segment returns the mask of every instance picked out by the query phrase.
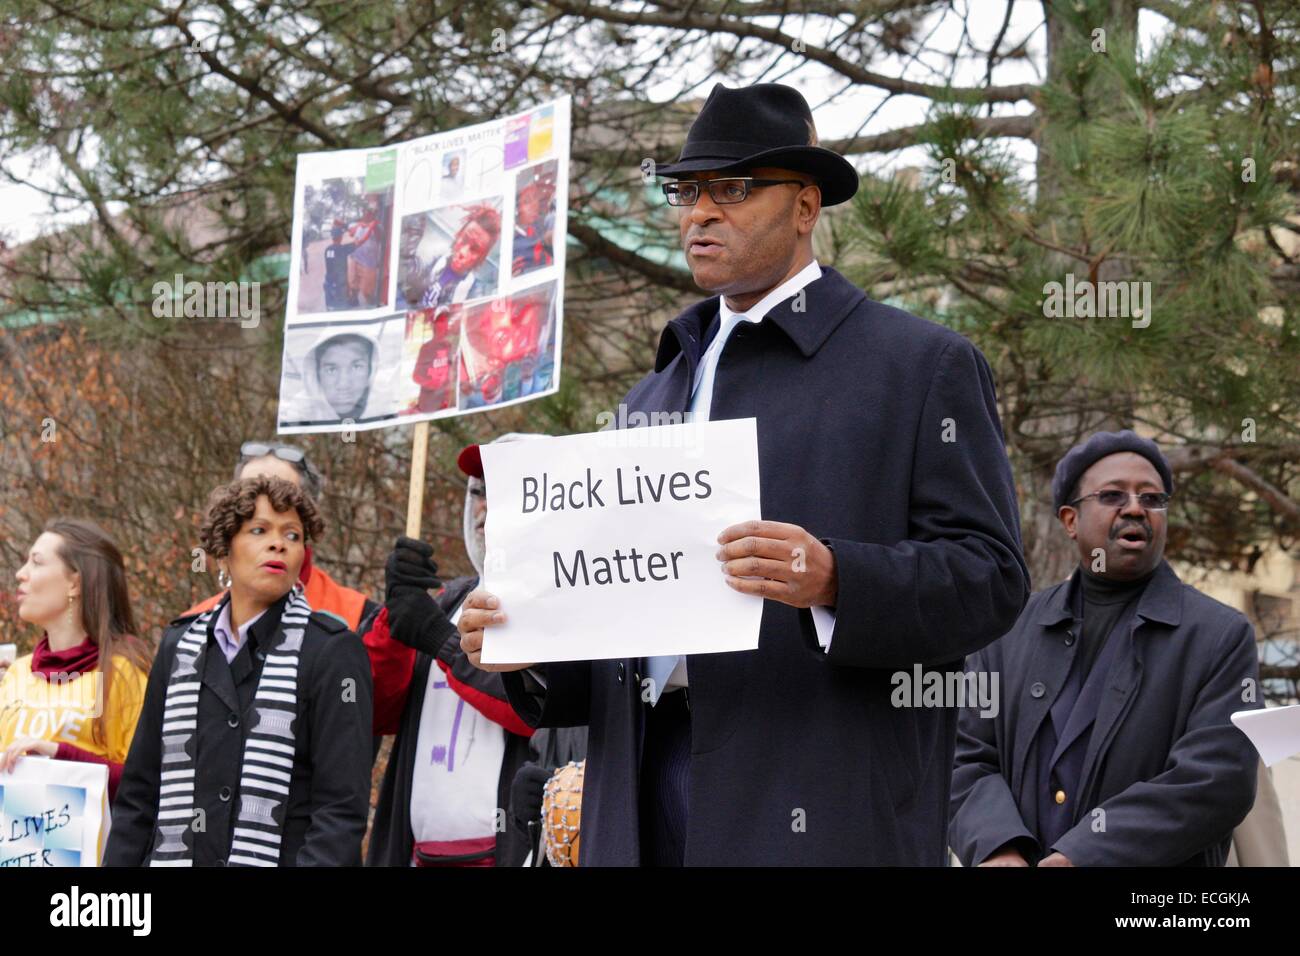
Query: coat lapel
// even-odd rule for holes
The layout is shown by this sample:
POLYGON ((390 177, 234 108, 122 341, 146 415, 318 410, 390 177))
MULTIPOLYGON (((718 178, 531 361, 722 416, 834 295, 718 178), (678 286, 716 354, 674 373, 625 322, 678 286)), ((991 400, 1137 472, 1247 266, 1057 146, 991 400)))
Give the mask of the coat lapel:
POLYGON ((232 712, 240 712, 238 697, 230 666, 225 661, 222 652, 209 631, 209 641, 204 650, 204 659, 201 677, 201 683, 207 688, 232 712))
POLYGON ((1102 694, 1091 736, 1080 773, 1080 793, 1090 793, 1094 771, 1109 746, 1119 722, 1131 706, 1135 690, 1139 684, 1143 666, 1136 653, 1136 636, 1142 622, 1135 622, 1132 626, 1114 635, 1112 639, 1120 639, 1102 694))
POLYGON ((1167 562, 1163 561, 1139 600, 1133 625, 1120 633, 1125 639, 1117 649, 1081 771, 1081 793, 1091 794, 1096 770, 1103 760, 1121 721, 1130 709, 1142 675, 1141 647, 1147 630, 1153 625, 1177 627, 1181 620, 1182 584, 1167 562))
POLYGON ((1131 646, 1131 633, 1136 623, 1135 609, 1130 609, 1116 624, 1103 646, 1073 703, 1051 758, 1051 765, 1055 764, 1081 734, 1096 726, 1096 717, 1100 711, 1100 705, 1111 679, 1113 664, 1119 648, 1124 645, 1131 646))

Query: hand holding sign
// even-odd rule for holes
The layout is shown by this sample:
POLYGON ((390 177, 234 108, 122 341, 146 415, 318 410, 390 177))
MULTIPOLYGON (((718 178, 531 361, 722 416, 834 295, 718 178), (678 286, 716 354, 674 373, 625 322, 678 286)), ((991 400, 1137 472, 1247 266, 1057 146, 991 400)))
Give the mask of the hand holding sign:
POLYGON ((36 755, 48 757, 55 757, 58 748, 56 743, 49 740, 25 739, 13 743, 0 754, 0 772, 11 773, 17 764, 18 759, 26 755, 36 755))
POLYGON ((728 527, 717 537, 721 547, 715 556, 723 562, 722 570, 729 585, 742 593, 756 595, 800 608, 819 606, 834 607, 837 595, 837 578, 834 554, 827 546, 798 525, 774 521, 752 520, 728 527))
POLYGON ((485 628, 492 625, 505 623, 505 613, 499 610, 500 603, 497 597, 484 590, 474 590, 463 601, 458 624, 461 647, 473 665, 483 670, 496 672, 524 670, 535 665, 531 663, 505 664, 486 664, 481 661, 481 655, 485 628))

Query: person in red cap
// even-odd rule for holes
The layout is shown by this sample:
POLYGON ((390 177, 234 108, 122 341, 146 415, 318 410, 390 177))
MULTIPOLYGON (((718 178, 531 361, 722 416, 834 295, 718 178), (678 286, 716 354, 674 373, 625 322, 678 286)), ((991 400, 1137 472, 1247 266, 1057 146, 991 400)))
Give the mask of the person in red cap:
MULTIPOLYGON (((383 646, 371 649, 386 660, 381 673, 375 673, 375 735, 397 734, 379 796, 366 862, 370 866, 436 866, 519 865, 528 850, 507 826, 511 785, 519 768, 529 759, 528 741, 533 731, 510 707, 501 675, 476 669, 461 649, 456 624, 464 598, 477 586, 483 571, 487 501, 479 445, 470 445, 461 451, 456 462, 468 479, 463 523, 465 548, 476 573, 442 583, 431 545, 408 537, 399 537, 386 565, 385 602, 378 619, 384 625, 383 646)), ((496 441, 518 440, 542 436, 507 433, 496 441)), ((373 633, 367 644, 378 643, 373 633)))

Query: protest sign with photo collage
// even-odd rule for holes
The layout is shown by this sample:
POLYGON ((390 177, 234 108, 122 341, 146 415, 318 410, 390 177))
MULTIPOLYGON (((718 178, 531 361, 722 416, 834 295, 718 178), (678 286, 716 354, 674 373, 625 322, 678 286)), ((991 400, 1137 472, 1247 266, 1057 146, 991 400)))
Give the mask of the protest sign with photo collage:
POLYGON ((300 154, 295 185, 293 239, 278 419, 279 433, 348 432, 428 420, 508 405, 555 393, 559 384, 571 101, 565 97, 512 116, 387 147, 300 154))

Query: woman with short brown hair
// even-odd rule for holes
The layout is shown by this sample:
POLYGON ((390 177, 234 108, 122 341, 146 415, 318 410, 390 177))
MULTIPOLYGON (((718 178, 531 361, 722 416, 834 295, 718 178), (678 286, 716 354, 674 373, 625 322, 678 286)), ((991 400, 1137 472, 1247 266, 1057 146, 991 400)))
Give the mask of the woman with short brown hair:
POLYGON ((119 788, 105 861, 109 865, 231 865, 357 865, 368 814, 372 714, 370 665, 361 641, 336 618, 312 611, 297 584, 307 542, 320 537, 324 525, 313 501, 295 485, 280 478, 261 476, 227 484, 213 492, 201 530, 201 544, 218 563, 227 593, 214 609, 176 620, 164 634, 150 678, 143 712, 119 788))

